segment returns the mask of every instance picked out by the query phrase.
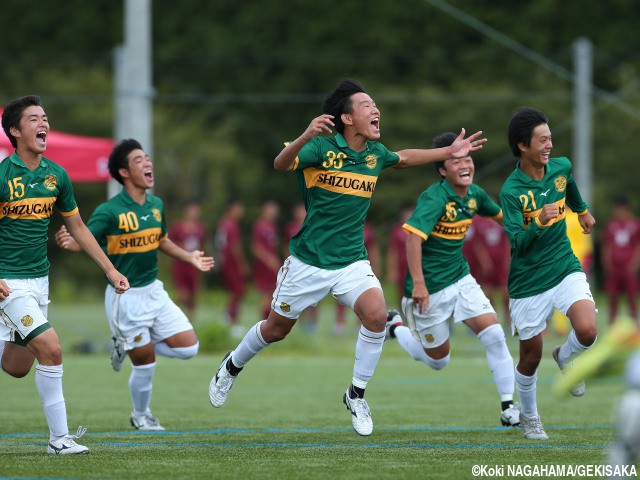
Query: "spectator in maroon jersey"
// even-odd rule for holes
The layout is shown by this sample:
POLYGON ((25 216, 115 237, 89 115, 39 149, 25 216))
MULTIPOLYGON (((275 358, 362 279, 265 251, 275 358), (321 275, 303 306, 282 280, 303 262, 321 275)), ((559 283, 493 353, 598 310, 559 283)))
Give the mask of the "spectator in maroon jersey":
POLYGON ((626 293, 628 301, 630 316, 638 322, 638 314, 636 298, 639 288, 638 274, 640 263, 640 220, 633 215, 629 199, 625 197, 620 197, 615 200, 614 205, 613 217, 609 220, 605 226, 602 239, 602 254, 601 258, 605 276, 605 288, 608 295, 609 313, 609 323, 613 322, 618 312, 618 298, 621 293, 626 293))
POLYGON ((224 288, 231 294, 227 308, 227 319, 232 327, 232 335, 235 337, 244 335, 243 329, 239 324, 239 313, 240 303, 246 291, 246 277, 250 274, 249 266, 243 248, 241 231, 239 223, 245 212, 245 208, 242 200, 234 199, 227 204, 224 215, 219 221, 216 236, 216 246, 221 264, 221 275, 224 288))
MULTIPOLYGON (((206 226, 200 221, 201 207, 197 201, 190 201, 184 206, 183 218, 174 222, 169 231, 169 236, 176 245, 188 251, 203 250, 207 235, 206 226)), ((171 267, 172 277, 177 293, 178 301, 190 314, 190 318, 194 318, 193 314, 195 310, 197 294, 200 286, 200 271, 190 264, 173 258, 171 267)))
POLYGON ((503 306, 505 326, 510 326, 508 319, 509 303, 507 285, 510 261, 510 244, 503 226, 492 220, 476 215, 473 220, 474 238, 471 243, 471 248, 475 262, 474 268, 479 271, 472 273, 493 305, 498 305, 496 296, 500 296, 503 306))
POLYGON ((413 212, 414 206, 411 202, 403 206, 400 215, 399 221, 392 226, 389 235, 387 255, 387 277, 388 281, 396 285, 398 290, 397 302, 398 307, 403 296, 404 286, 407 269, 407 261, 406 248, 407 234, 402 227, 410 217, 413 212))
POLYGON ((253 277, 255 285, 261 296, 261 310, 262 318, 266 319, 269 314, 272 294, 276 286, 277 274, 282 264, 279 252, 279 246, 280 236, 278 230, 277 220, 279 213, 279 205, 275 200, 269 199, 262 202, 260 215, 252 226, 251 247, 253 258, 253 277))

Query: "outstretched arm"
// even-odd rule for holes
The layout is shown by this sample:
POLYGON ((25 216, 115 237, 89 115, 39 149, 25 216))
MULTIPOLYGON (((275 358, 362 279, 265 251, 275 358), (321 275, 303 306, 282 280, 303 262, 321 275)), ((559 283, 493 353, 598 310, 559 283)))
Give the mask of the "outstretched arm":
POLYGON ((451 145, 447 147, 428 149, 407 149, 396 152, 400 157, 400 161, 396 164, 395 168, 406 168, 456 158, 463 158, 469 156, 471 152, 481 149, 487 140, 486 138, 479 138, 483 131, 479 131, 465 139, 465 129, 463 128, 457 138, 451 145))
POLYGON ((159 248, 161 251, 169 256, 190 264, 199 270, 205 272, 211 270, 214 265, 214 260, 212 256, 206 257, 204 256, 204 252, 197 250, 190 252, 180 247, 167 237, 160 242, 159 248))
POLYGON ((295 159, 302 148, 306 144, 324 131, 330 133, 332 132, 330 127, 335 125, 332 121, 333 115, 323 114, 313 119, 303 134, 295 140, 285 146, 285 147, 276 158, 274 162, 274 169, 281 171, 287 171, 292 170, 295 159))
POLYGON ((71 235, 79 247, 83 250, 102 268, 109 280, 114 286, 117 293, 122 293, 129 289, 129 283, 126 277, 116 270, 114 266, 100 247, 93 235, 83 222, 79 214, 75 214, 64 218, 66 225, 71 235))

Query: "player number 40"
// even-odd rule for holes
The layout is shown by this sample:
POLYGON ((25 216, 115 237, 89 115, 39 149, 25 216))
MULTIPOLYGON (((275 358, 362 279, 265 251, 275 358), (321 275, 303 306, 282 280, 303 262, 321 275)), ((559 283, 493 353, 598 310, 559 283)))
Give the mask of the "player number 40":
POLYGON ((125 213, 119 213, 119 229, 123 230, 126 232, 135 231, 139 229, 139 223, 136 214, 133 212, 129 212, 125 213))

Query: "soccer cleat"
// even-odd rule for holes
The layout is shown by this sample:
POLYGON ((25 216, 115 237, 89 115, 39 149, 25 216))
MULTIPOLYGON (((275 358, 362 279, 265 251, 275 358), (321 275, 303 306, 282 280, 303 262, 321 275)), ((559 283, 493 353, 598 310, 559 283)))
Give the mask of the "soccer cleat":
MULTIPOLYGON (((559 351, 562 346, 558 346, 553 350, 552 355, 554 359, 561 371, 563 375, 572 367, 572 363, 565 365, 561 365, 559 358, 559 351)), ((576 385, 571 388, 570 393, 575 397, 579 397, 584 395, 586 390, 585 381, 581 379, 576 385)))
POLYGON ((520 424, 524 431, 524 437, 528 439, 539 440, 547 440, 549 438, 545 432, 539 416, 529 418, 524 415, 520 412, 520 424))
POLYGON ((85 454, 89 453, 89 449, 86 446, 75 443, 75 439, 82 437, 87 429, 83 427, 79 427, 76 435, 66 435, 60 439, 48 442, 47 454, 61 455, 72 454, 85 454))
POLYGON ((352 423, 353 427, 357 433, 363 436, 367 436, 371 434, 373 430, 373 424, 368 404, 364 398, 357 398, 353 399, 349 397, 349 391, 348 388, 343 397, 343 401, 347 409, 352 413, 352 423))
POLYGON ((501 422, 503 426, 517 427, 520 426, 520 412, 518 403, 513 403, 506 409, 501 413, 501 422))
POLYGON ((399 326, 403 325, 401 314, 396 310, 388 310, 387 313, 387 318, 385 330, 385 341, 395 337, 395 335, 392 335, 390 331, 391 326, 399 326))
POLYGON ((210 383, 209 390, 209 394, 210 402, 214 408, 219 408, 223 405, 234 382, 237 377, 230 374, 225 365, 233 352, 232 350, 225 355, 219 368, 210 383))
POLYGON ((113 348, 111 354, 111 364, 114 371, 119 372, 126 357, 126 353, 123 343, 115 337, 112 337, 113 343, 113 348))
POLYGON ((161 426, 158 419, 152 416, 151 413, 146 413, 140 416, 136 416, 132 413, 130 420, 131 425, 138 430, 145 431, 165 431, 164 427, 161 426))

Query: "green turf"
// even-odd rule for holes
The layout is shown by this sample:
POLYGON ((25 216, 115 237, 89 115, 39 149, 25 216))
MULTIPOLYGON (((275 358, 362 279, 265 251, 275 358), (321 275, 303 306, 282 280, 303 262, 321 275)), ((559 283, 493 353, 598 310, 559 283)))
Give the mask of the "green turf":
MULTIPOLYGON (((267 348, 243 371, 223 408, 214 410, 208 402, 207 387, 222 355, 201 355, 189 361, 158 359, 151 409, 168 431, 139 434, 129 426, 130 403, 127 384, 130 368, 127 362, 120 373, 112 372, 106 352, 89 355, 65 355, 64 387, 71 431, 81 424, 89 429, 82 442, 92 449, 87 456, 53 457, 46 454, 46 424, 31 373, 25 380, 0 375, 2 406, 0 410, 0 477, 37 478, 230 478, 238 479, 415 478, 455 479, 472 478, 472 465, 603 464, 607 444, 611 441, 614 406, 624 388, 620 378, 601 378, 590 381, 584 398, 558 397, 551 390, 558 371, 549 353, 561 340, 551 334, 545 339, 545 355, 539 371, 538 404, 550 441, 525 441, 520 430, 499 427, 499 403, 480 342, 458 327, 452 338, 452 360, 444 371, 435 372, 409 359, 394 341, 387 342, 378 369, 366 392, 374 421, 374 433, 362 438, 352 430, 350 416, 340 399, 350 381, 353 363, 354 325, 347 336, 332 337, 326 319, 315 337, 296 331, 284 343, 267 348), (307 353, 297 346, 311 345, 307 353)), ((100 305, 52 308, 50 318, 54 318, 65 348, 86 338, 99 345, 108 334, 100 305)), ((517 353, 517 342, 508 340, 513 355, 517 353)), ((206 312, 198 312, 198 321, 205 323, 206 312)))

